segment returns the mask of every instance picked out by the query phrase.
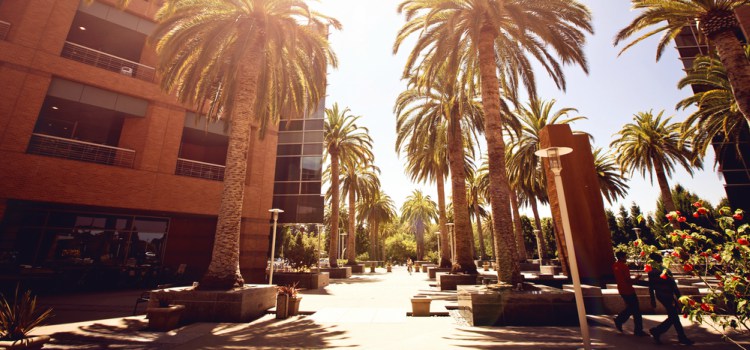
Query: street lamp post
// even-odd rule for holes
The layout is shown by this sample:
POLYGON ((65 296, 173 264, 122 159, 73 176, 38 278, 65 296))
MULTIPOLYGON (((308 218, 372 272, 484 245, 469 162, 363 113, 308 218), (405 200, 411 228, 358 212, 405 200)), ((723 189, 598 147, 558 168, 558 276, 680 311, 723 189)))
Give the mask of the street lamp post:
POLYGON ((561 165, 560 156, 571 153, 573 149, 566 147, 549 147, 551 148, 542 149, 535 152, 537 156, 548 158, 550 170, 554 173, 555 185, 559 202, 560 213, 563 221, 563 232, 567 245, 571 276, 574 286, 575 297, 579 321, 584 348, 587 350, 591 350, 591 344, 587 322, 586 318, 586 314, 577 263, 574 246, 571 233, 570 222, 567 211, 567 207, 561 175, 562 166, 561 165))
POLYGON ((447 223, 446 226, 448 226, 449 232, 448 232, 450 244, 451 252, 451 262, 455 264, 456 263, 455 258, 455 240, 454 223, 447 223))
POLYGON ((269 285, 272 285, 274 266, 275 245, 276 237, 277 224, 279 213, 283 213, 284 211, 280 209, 274 208, 269 210, 269 212, 273 213, 273 218, 274 222, 273 227, 272 243, 271 248, 271 263, 269 277, 269 285))
POLYGON ((322 224, 316 224, 318 233, 318 267, 320 273, 321 265, 321 236, 324 225, 322 224))
POLYGON ((347 234, 348 233, 340 233, 340 252, 340 256, 342 259, 346 249, 344 246, 345 241, 347 234))
POLYGON ((636 227, 637 228, 633 228, 633 230, 635 233, 638 240, 642 239, 640 237, 640 235, 641 229, 636 227))
MULTIPOLYGON (((441 255, 440 236, 441 232, 440 231, 436 231, 437 244, 438 248, 438 256, 440 257, 441 255)), ((438 259, 440 260, 440 258, 438 259)))

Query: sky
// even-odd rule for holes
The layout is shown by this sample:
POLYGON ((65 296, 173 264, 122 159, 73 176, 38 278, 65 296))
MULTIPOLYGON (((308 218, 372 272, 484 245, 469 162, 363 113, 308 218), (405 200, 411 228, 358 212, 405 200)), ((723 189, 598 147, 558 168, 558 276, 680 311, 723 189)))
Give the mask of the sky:
MULTIPOLYGON (((591 9, 595 34, 587 36, 585 50, 589 64, 589 75, 585 74, 579 67, 569 66, 564 69, 567 80, 567 92, 559 91, 544 71, 537 71, 537 90, 540 97, 546 100, 556 99, 555 110, 567 107, 575 108, 588 119, 573 123, 573 129, 587 132, 594 136, 593 146, 607 149, 615 134, 639 112, 665 110, 665 116, 674 116, 671 121, 682 121, 691 111, 674 111, 677 102, 692 94, 689 88, 678 90, 676 84, 684 74, 674 45, 667 48, 660 61, 656 62, 656 38, 639 43, 618 57, 621 47, 613 47, 611 38, 637 15, 631 10, 629 1, 580 0, 591 9)), ((326 15, 334 17, 342 23, 344 29, 330 33, 330 41, 339 61, 338 69, 330 69, 326 105, 338 103, 340 107, 349 107, 352 114, 362 116, 359 124, 368 128, 374 143, 375 164, 382 170, 380 180, 384 191, 392 197, 398 209, 414 189, 420 189, 437 201, 435 184, 412 183, 404 172, 405 157, 395 153, 395 132, 396 117, 392 110, 396 98, 407 86, 401 78, 406 57, 413 46, 407 41, 395 56, 392 49, 396 34, 405 21, 396 11, 400 0, 321 0, 310 6, 326 15)), ((699 170, 691 177, 685 170, 678 170, 669 181, 671 186, 678 183, 715 205, 724 195, 723 182, 713 165, 713 153, 704 160, 704 170, 699 170)), ((630 176, 628 196, 611 205, 605 201, 605 206, 616 210, 621 204, 628 207, 635 201, 645 213, 654 211, 659 193, 658 186, 637 172, 630 176)), ((544 209, 541 214, 549 216, 549 209, 544 209)), ((445 188, 450 191, 449 181, 445 188)))

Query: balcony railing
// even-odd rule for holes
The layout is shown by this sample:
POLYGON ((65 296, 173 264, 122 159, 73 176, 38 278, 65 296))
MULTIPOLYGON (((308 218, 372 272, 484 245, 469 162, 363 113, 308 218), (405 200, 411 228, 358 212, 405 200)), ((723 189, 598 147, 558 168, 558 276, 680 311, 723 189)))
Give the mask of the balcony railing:
POLYGON ((27 153, 82 161, 129 168, 134 168, 135 151, 133 150, 80 141, 41 134, 34 133, 31 138, 27 153))
POLYGON ((202 162, 180 158, 178 158, 175 174, 180 175, 200 178, 219 181, 223 181, 224 178, 225 166, 209 163, 202 162))
POLYGON ((83 46, 70 42, 66 41, 61 54, 62 57, 78 61, 90 65, 98 67, 149 82, 154 82, 155 68, 147 66, 83 46))
POLYGON ((10 23, 4 21, 0 21, 0 40, 5 40, 10 29, 11 25, 10 23))

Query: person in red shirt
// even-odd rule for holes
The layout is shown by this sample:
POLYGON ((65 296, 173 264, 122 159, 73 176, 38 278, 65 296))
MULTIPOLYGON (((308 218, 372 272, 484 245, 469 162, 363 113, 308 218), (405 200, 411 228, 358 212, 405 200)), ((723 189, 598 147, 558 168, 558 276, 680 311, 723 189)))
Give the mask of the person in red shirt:
MULTIPOLYGON (((620 332, 623 332, 622 326, 632 315, 634 322, 634 335, 639 336, 647 336, 648 334, 643 331, 642 315, 640 309, 638 298, 633 287, 633 280, 630 275, 630 270, 626 263, 626 252, 619 250, 616 254, 617 261, 613 265, 613 269, 619 293, 623 299, 626 305, 625 309, 616 316, 614 320, 615 326, 620 332)), ((635 280, 640 279, 641 275, 636 275, 635 280)))

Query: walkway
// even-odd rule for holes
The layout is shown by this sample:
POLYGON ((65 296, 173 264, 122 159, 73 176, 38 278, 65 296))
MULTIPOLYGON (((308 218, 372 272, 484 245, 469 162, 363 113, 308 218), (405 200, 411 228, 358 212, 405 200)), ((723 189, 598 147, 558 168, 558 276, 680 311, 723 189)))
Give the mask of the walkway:
MULTIPOLYGON (((469 327, 458 317, 406 317, 410 307, 409 297, 418 294, 442 294, 433 290, 425 273, 408 274, 404 268, 395 267, 392 274, 379 269, 377 273, 356 275, 346 280, 335 280, 323 290, 302 292, 301 310, 312 314, 277 321, 273 315, 268 315, 248 324, 197 323, 166 333, 142 331, 147 324, 143 316, 123 317, 46 326, 40 329, 40 334, 53 334, 54 339, 45 349, 255 349, 302 348, 413 349, 575 349, 579 343, 580 335, 578 327, 469 327)), ((61 319, 72 319, 86 315, 98 316, 107 312, 128 315, 138 294, 127 296, 123 292, 113 295, 83 296, 79 298, 65 297, 65 304, 57 307, 61 319)), ((651 340, 618 333, 612 326, 611 317, 589 316, 592 338, 597 348, 624 349, 664 349, 677 344, 673 330, 662 337, 668 345, 656 346, 651 340)), ((690 349, 729 349, 736 348, 705 328, 685 322, 687 333, 698 343, 690 349)), ((646 316, 645 325, 650 327, 663 320, 665 316, 646 316)), ((431 311, 446 311, 444 306, 453 302, 442 300, 433 303, 431 311)), ((57 303, 62 301, 45 297, 44 303, 57 303)), ((745 347, 750 346, 750 339, 744 338, 745 347)))

